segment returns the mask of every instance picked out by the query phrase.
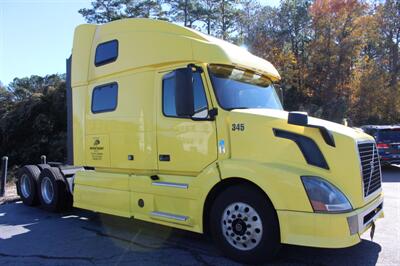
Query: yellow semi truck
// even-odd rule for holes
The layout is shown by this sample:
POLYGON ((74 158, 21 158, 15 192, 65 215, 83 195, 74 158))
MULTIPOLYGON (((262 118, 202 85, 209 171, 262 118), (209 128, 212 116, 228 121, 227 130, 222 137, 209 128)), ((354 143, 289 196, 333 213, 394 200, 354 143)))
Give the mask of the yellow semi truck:
POLYGON ((281 243, 328 248, 348 247, 359 243, 361 234, 374 225, 375 220, 383 216, 383 201, 380 164, 374 139, 368 135, 348 127, 311 117, 304 112, 284 112, 276 87, 281 77, 272 64, 232 44, 184 27, 165 22, 146 19, 125 19, 101 25, 79 25, 75 31, 72 55, 67 61, 68 152, 68 165, 45 164, 24 166, 19 172, 17 186, 22 199, 26 205, 40 204, 49 211, 58 211, 69 206, 125 217, 138 219, 200 233, 210 233, 218 245, 226 255, 238 261, 256 263, 273 258, 281 243))

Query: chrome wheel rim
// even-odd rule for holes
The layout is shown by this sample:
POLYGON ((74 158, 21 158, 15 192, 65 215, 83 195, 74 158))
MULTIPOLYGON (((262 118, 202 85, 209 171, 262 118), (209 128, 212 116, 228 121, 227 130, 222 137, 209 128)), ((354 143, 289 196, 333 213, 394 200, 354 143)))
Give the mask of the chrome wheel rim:
POLYGON ((21 181, 20 189, 21 187, 21 192, 24 198, 28 198, 31 194, 31 182, 29 178, 25 173, 24 175, 22 175, 21 179, 20 183, 21 181))
POLYGON ((237 249, 242 250, 250 250, 255 248, 260 242, 262 238, 263 232, 262 222, 260 216, 254 208, 249 205, 245 203, 240 202, 236 202, 231 204, 224 210, 221 221, 222 231, 225 238, 230 245, 237 249))
POLYGON ((42 198, 46 204, 51 204, 52 200, 53 202, 54 194, 54 190, 53 185, 49 177, 44 177, 41 184, 41 192, 42 198))

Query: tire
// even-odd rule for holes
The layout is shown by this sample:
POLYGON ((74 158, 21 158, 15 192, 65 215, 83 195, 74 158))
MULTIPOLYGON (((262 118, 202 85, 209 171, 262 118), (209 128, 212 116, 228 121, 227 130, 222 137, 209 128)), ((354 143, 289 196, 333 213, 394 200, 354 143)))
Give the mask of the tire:
POLYGON ((39 197, 41 205, 44 209, 53 212, 58 212, 63 210, 69 207, 70 202, 72 202, 71 197, 67 189, 67 185, 65 180, 61 172, 58 168, 52 167, 44 168, 39 177, 39 197))
POLYGON ((210 220, 210 227, 212 236, 215 242, 226 256, 238 262, 256 264, 272 260, 278 252, 280 247, 280 233, 279 224, 276 212, 272 204, 264 193, 249 185, 243 184, 230 187, 223 191, 216 199, 211 209, 210 220))
POLYGON ((16 183, 18 195, 20 196, 24 204, 28 206, 34 206, 39 204, 38 187, 40 171, 39 168, 33 165, 27 165, 21 168, 20 168, 17 174, 17 183, 16 183))

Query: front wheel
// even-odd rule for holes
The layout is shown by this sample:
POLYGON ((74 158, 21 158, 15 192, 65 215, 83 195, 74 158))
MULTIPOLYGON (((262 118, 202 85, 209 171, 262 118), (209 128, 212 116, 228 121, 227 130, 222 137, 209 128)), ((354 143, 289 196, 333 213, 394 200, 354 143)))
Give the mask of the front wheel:
POLYGON ((245 263, 261 263, 272 259, 278 252, 280 245, 280 236, 279 225, 276 212, 266 195, 257 189, 245 184, 230 187, 221 193, 216 199, 211 210, 210 221, 211 232, 215 242, 227 256, 237 261, 245 263))

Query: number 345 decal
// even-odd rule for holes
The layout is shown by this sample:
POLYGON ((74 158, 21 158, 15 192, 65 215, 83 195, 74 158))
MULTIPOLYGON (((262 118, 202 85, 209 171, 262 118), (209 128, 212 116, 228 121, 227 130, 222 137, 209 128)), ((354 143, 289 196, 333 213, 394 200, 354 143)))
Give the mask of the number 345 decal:
POLYGON ((245 129, 245 124, 241 123, 235 123, 233 124, 232 125, 232 131, 244 131, 245 129))

